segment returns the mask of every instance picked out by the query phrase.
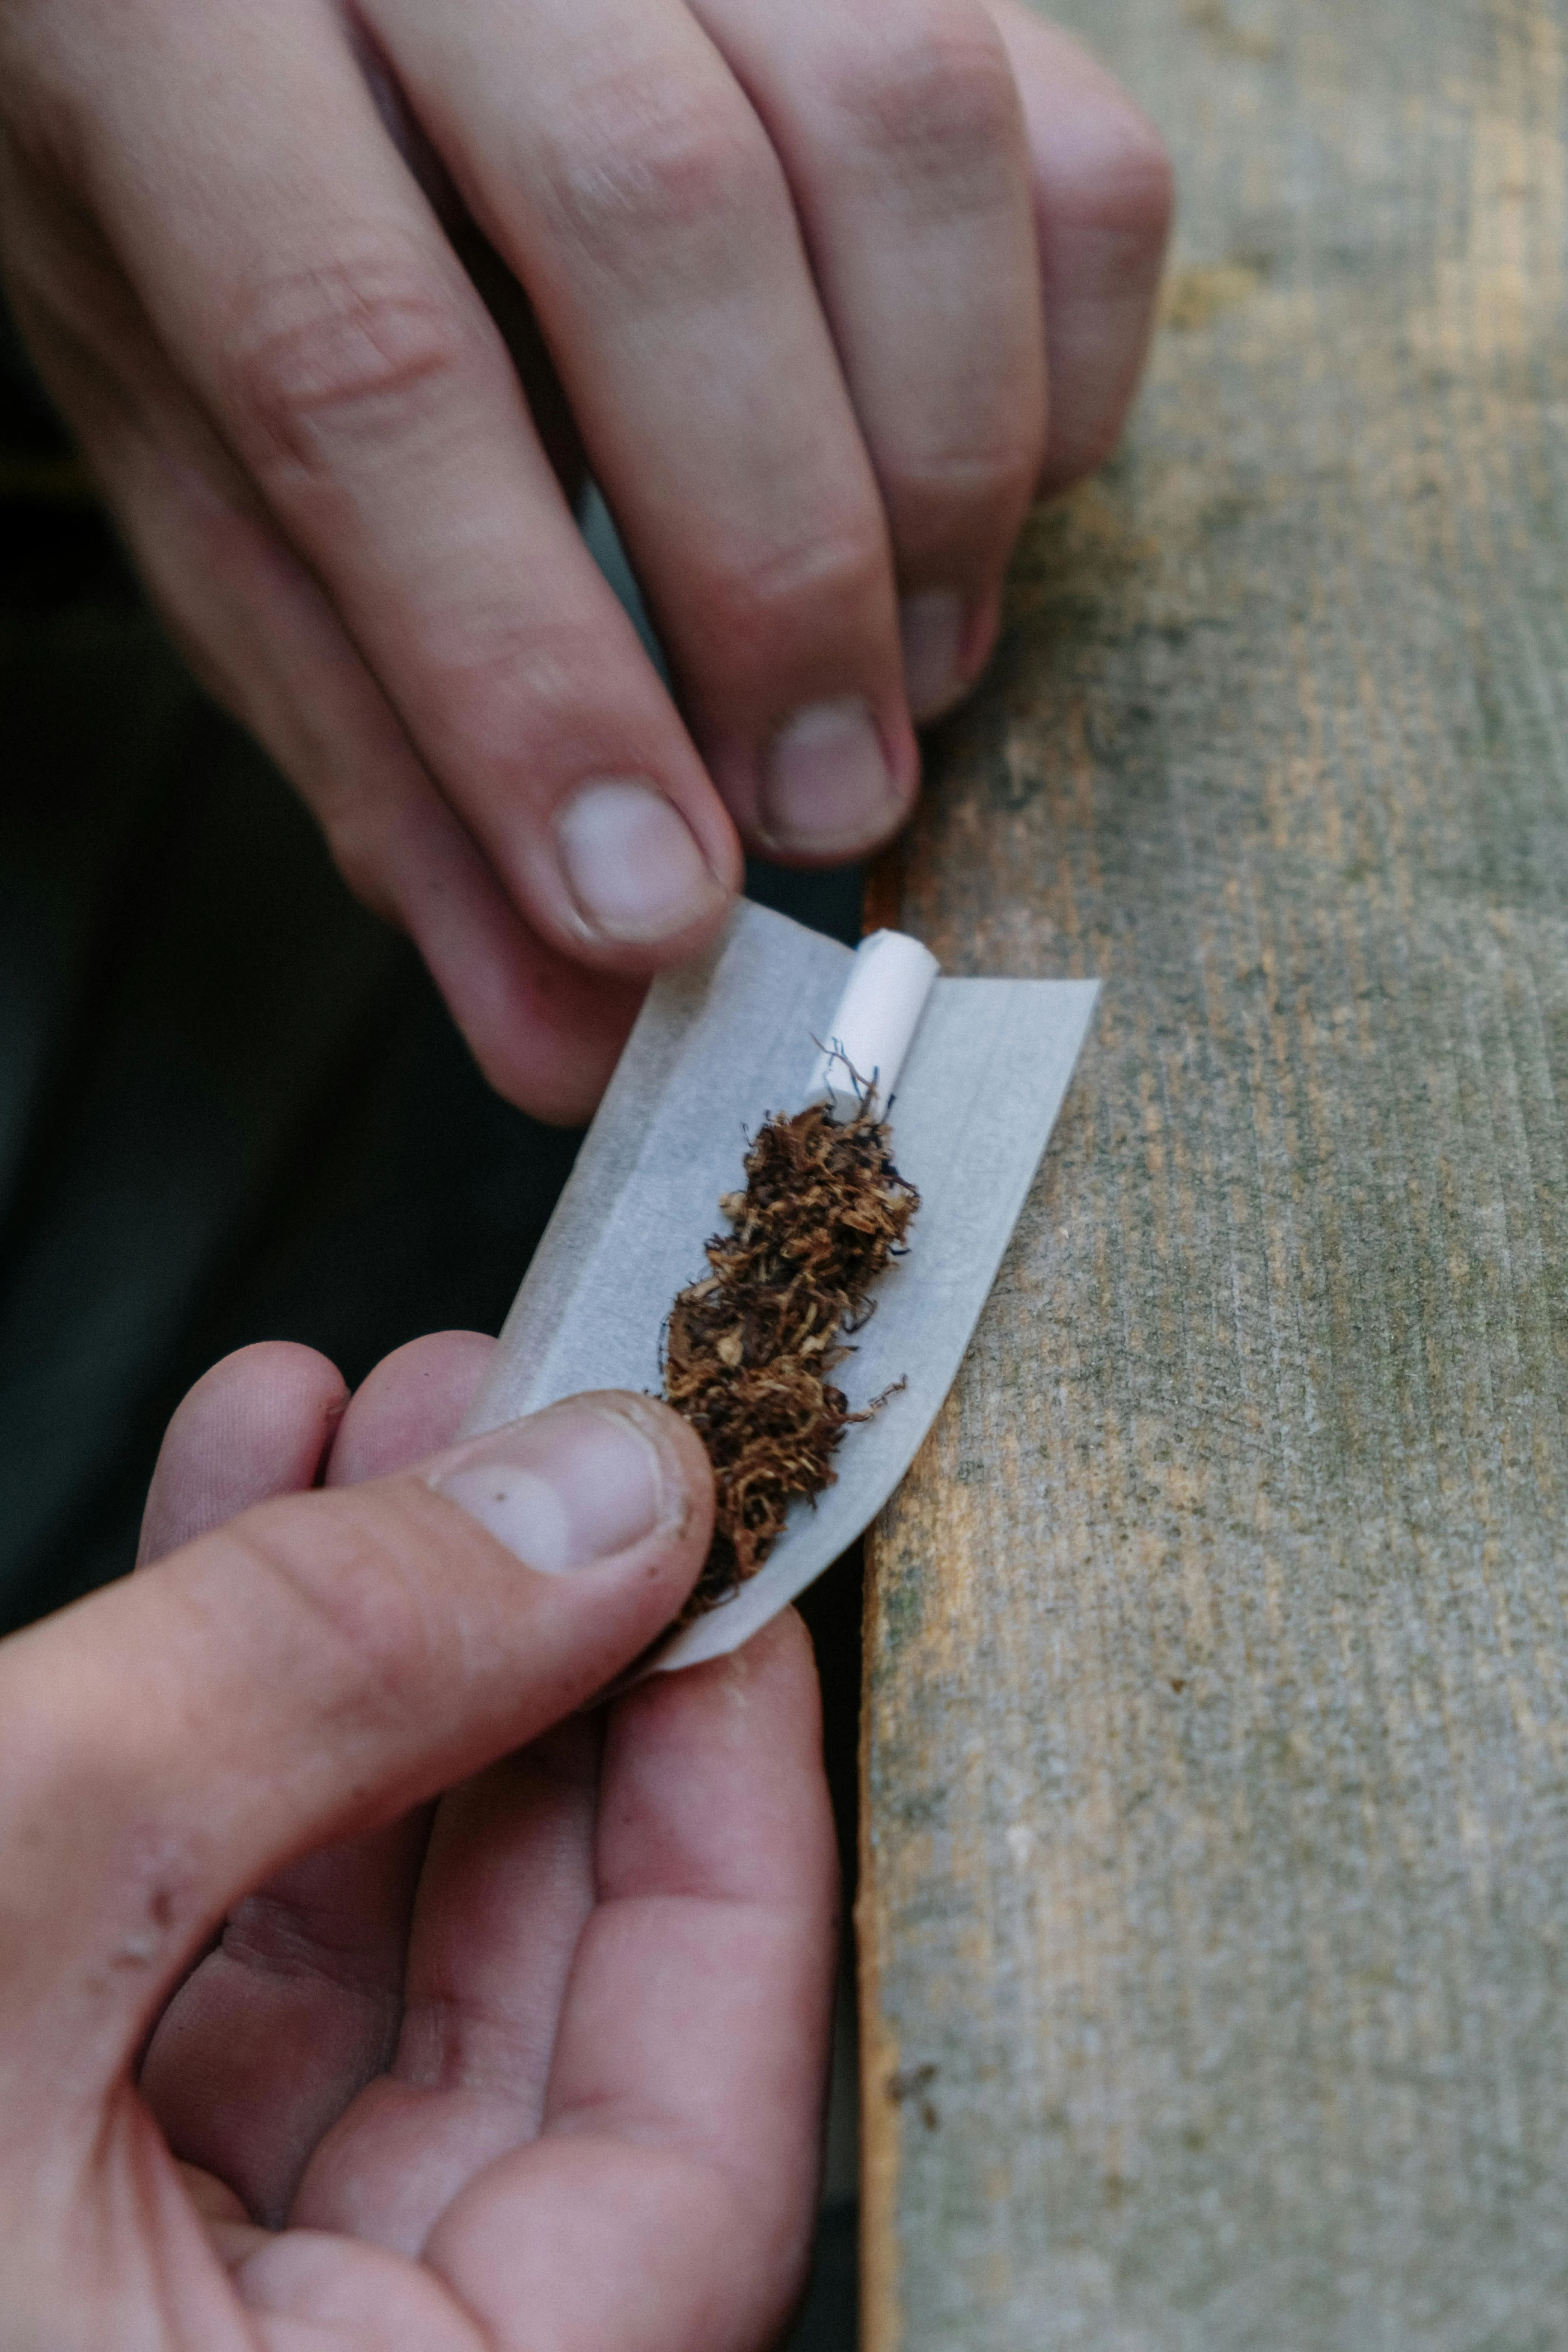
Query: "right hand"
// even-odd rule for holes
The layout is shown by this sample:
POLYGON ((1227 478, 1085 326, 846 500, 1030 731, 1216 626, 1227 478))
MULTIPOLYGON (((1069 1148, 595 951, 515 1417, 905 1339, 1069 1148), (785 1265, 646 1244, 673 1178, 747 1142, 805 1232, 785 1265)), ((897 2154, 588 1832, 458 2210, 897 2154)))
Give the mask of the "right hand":
POLYGON ((1006 558, 1031 497, 1097 464, 1118 435, 1144 353, 1170 207, 1169 165, 1147 121, 1080 48, 1007 0, 0 0, 0 125, 5 266, 20 324, 116 509, 151 585, 203 677, 257 732, 311 803, 352 885, 414 936, 484 1069, 505 1095, 549 1118, 581 1118, 598 1097, 649 974, 712 938, 739 883, 741 841, 793 864, 835 864, 874 849, 904 822, 918 786, 914 729, 972 686, 995 638, 1006 558), (582 544, 565 490, 585 456, 621 528, 675 668, 678 709, 582 544))

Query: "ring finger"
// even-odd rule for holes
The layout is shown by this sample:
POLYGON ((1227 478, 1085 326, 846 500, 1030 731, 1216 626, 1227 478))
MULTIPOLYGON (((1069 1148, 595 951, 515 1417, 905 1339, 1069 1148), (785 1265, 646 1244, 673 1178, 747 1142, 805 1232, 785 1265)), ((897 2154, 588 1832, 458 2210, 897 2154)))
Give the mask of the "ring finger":
POLYGON ((974 0, 793 0, 784 37, 778 0, 691 0, 752 97, 787 171, 816 273, 888 515, 897 567, 908 696, 916 719, 934 718, 970 686, 992 646, 1004 571, 1039 471, 1047 428, 1046 364, 1028 148, 1014 71, 993 21, 974 0))

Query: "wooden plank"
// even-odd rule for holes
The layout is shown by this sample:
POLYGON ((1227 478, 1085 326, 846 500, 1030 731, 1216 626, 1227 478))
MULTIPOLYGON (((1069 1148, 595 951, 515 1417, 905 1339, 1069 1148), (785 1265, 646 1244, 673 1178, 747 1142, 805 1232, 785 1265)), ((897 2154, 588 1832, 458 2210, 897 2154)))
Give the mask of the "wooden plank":
POLYGON ((1529 0, 1083 0, 1069 15, 1158 114, 1178 149, 1184 219, 1167 327, 1128 456, 1030 532, 995 682, 944 738, 905 882, 903 918, 956 971, 1101 975, 1107 994, 1070 1103, 960 1387, 870 1548, 862 1885, 867 2352, 1542 2352, 1568 2343, 1568 1710, 1564 1090, 1568 1076, 1568 448, 1563 13, 1529 0))

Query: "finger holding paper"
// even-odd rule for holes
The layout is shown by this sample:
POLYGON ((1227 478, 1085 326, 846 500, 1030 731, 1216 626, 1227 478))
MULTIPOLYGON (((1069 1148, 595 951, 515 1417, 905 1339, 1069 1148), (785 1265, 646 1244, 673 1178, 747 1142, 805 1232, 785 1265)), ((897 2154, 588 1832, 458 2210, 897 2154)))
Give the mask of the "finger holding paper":
MULTIPOLYGON (((648 1399, 588 1399, 399 1474, 386 1458, 418 1439, 418 1389, 448 1413, 480 1349, 463 1336, 416 1352, 368 1387, 339 1441, 382 1474, 367 1486, 255 1499, 270 1455, 279 1486, 313 1474, 342 1400, 332 1369, 301 1349, 235 1359, 185 1412, 159 1473, 160 1540, 203 1518, 209 1531, 137 1576, 0 1647, 0 1852, 16 1937, 0 1969, 0 2222, 9 2321, 51 2342, 282 2343, 305 2325, 349 2346, 473 2347, 473 2313, 492 2298, 563 2347, 604 2343, 694 2352, 765 2335, 787 2307, 809 2229, 821 2053, 832 1953, 832 1858, 808 1656, 790 1626, 747 1659, 624 1706, 612 1727, 605 1791, 637 1826, 634 1857, 579 1832, 584 1878, 600 1870, 604 1958, 581 1995, 595 2077, 563 2073, 574 1962, 542 2054, 501 2005, 530 1912, 529 1805, 489 1768, 589 1696, 677 1607, 705 1539, 708 1476, 689 1432, 648 1399), (416 2063, 398 2079, 404 2029, 380 2075, 412 2092, 395 2142, 360 2138, 352 2197, 318 2145, 292 2215, 274 2212, 246 2171, 247 2145, 280 2139, 258 2066, 236 2099, 209 2070, 214 2040, 154 2044, 148 2107, 130 2079, 134 2052, 212 1927, 307 1850, 387 1834, 438 1788, 473 1772, 463 1835, 434 1835, 416 1876, 399 2003, 416 2063), (636 1993, 658 1979, 658 1943, 685 1936, 694 1959, 688 2011, 653 2016, 636 1993), (586 2275, 567 2236, 530 2221, 563 2181, 604 2227, 586 2275), (218 2106, 200 2172, 176 2160, 201 2097, 218 2106), (216 1529, 226 1425, 246 1512, 216 1529), (751 1968, 764 2000, 737 2005, 734 1980, 751 1968), (468 2131, 476 2078, 485 2132, 468 2131), (263 1430, 247 1422, 251 1377, 263 1430)), ((396 1905, 328 1857, 316 1890, 317 1969, 352 1989, 373 1947, 384 1966, 396 1905)), ((319 2042, 351 2116, 364 2051, 319 2042)), ((248 2034, 237 1970, 227 1988, 229 2034, 248 2034)), ((199 1989, 209 1958, 173 1997, 160 2035, 199 1989)), ((283 1939, 293 1965, 310 1969, 309 1933, 283 1939)))

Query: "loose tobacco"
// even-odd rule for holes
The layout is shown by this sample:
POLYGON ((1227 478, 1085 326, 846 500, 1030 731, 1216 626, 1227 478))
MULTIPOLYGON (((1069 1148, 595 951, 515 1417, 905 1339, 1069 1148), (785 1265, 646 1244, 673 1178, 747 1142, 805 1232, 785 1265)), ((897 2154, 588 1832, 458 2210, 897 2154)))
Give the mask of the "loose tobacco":
POLYGON ((663 1370, 665 1397, 699 1432, 714 1466, 718 1505, 712 1546, 681 1622, 710 1610, 763 1565, 795 1496, 818 1495, 837 1476, 830 1461, 847 1426, 871 1415, 849 1412, 844 1393, 826 1377, 852 1350, 847 1341, 872 1312, 871 1287, 902 1246, 920 1198, 891 1161, 889 1129, 865 1110, 844 1125, 816 1104, 793 1117, 768 1117, 747 1151, 745 1190, 725 1195, 719 1203, 732 1230, 705 1245, 710 1274, 679 1295, 666 1327, 663 1370))

